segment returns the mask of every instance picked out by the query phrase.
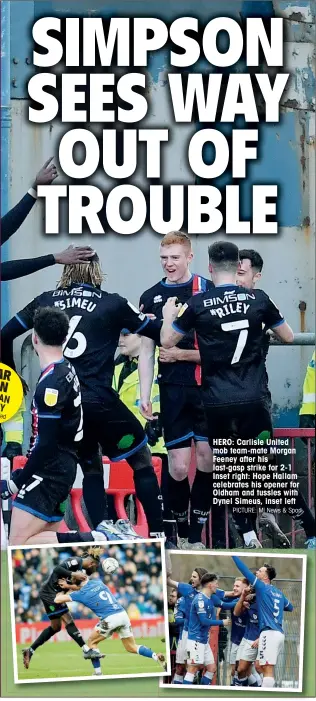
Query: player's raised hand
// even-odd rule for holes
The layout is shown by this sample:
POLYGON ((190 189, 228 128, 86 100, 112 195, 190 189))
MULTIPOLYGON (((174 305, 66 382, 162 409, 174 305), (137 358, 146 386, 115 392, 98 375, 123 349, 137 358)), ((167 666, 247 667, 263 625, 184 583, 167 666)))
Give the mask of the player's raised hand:
POLYGON ((167 301, 163 307, 162 311, 163 315, 163 318, 167 320, 174 320, 177 316, 181 308, 182 304, 177 302, 177 297, 170 297, 167 301))
POLYGON ((80 263, 85 262, 89 262, 95 254, 95 250, 88 246, 82 247, 75 247, 71 244, 69 247, 60 253, 54 254, 55 262, 64 265, 71 265, 80 263))
POLYGON ((34 185, 35 189, 38 185, 47 185, 52 183, 58 176, 57 168, 54 162, 52 162, 53 156, 46 161, 40 170, 37 174, 35 180, 34 185))
POLYGON ((153 415, 152 405, 151 401, 147 401, 141 400, 140 403, 139 407, 141 415, 148 421, 153 421, 157 420, 157 415, 153 415))

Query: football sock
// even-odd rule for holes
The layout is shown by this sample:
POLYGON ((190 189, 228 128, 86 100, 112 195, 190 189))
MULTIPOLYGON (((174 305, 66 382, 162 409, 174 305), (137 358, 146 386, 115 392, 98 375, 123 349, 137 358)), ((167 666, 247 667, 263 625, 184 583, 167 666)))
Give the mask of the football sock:
POLYGON ((95 670, 96 675, 100 675, 102 674, 101 669, 101 664, 100 659, 92 659, 91 661, 93 666, 95 670))
POLYGON ((202 531, 209 514, 212 501, 212 473, 203 472, 197 469, 191 491, 191 504, 190 515, 189 538, 190 543, 201 542, 202 531))
POLYGON ((206 671, 202 677, 201 682, 202 685, 211 685, 214 674, 215 673, 206 671))
POLYGON ((185 685, 192 685, 194 680, 194 674, 192 673, 186 672, 183 683, 185 685))
POLYGON ((66 624, 66 630, 69 636, 77 643, 80 648, 82 648, 85 644, 84 640, 80 632, 72 620, 67 626, 66 624))
POLYGON ((274 687, 275 683, 275 679, 272 677, 264 677, 262 683, 262 687, 270 687, 270 688, 274 687))
POLYGON ((189 531, 188 519, 190 495, 190 490, 189 481, 187 477, 183 480, 180 481, 176 480, 169 474, 169 499, 170 507, 172 510, 177 523, 178 535, 181 538, 187 538, 189 531))
POLYGON ((151 536, 156 535, 162 536, 163 532, 163 507, 162 498, 159 487, 157 477, 151 464, 149 466, 134 471, 134 480, 136 495, 143 507, 145 514, 149 530, 151 536))
POLYGON ((57 631, 55 630, 50 626, 46 628, 45 628, 36 639, 32 644, 29 649, 31 653, 35 652, 35 650, 49 640, 52 636, 56 634, 57 631))
POLYGON ((173 680, 172 684, 182 684, 184 679, 183 675, 175 674, 173 680))
POLYGON ((82 486, 83 494, 83 499, 91 522, 94 529, 96 528, 101 521, 107 518, 107 507, 106 496, 104 486, 103 470, 101 474, 84 474, 82 486))
POLYGON ((145 657, 154 659, 156 662, 158 659, 157 654, 150 649, 150 648, 140 645, 141 646, 137 646, 137 654, 138 654, 145 657))

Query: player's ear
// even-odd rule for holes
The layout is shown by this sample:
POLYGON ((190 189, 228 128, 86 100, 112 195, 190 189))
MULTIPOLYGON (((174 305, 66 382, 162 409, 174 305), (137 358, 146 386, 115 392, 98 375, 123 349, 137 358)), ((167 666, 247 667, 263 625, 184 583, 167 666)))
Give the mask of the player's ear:
POLYGON ((208 268, 208 269, 210 273, 211 275, 213 271, 211 263, 209 263, 208 268))
POLYGON ((193 259, 194 255, 192 250, 190 250, 187 257, 189 264, 193 259))
POLYGON ((258 271, 254 276, 253 280, 254 282, 258 282, 261 278, 262 277, 262 273, 258 271))

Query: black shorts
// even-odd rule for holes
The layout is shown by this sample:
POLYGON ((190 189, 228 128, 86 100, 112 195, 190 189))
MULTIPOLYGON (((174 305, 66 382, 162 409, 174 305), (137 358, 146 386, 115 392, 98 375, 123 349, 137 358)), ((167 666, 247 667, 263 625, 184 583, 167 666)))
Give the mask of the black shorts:
POLYGON ((14 507, 26 511, 48 523, 58 522, 63 519, 65 510, 65 503, 75 480, 77 467, 77 458, 64 454, 59 458, 62 462, 62 471, 58 463, 51 467, 49 472, 45 470, 35 470, 31 478, 26 482, 24 487, 19 491, 13 502, 14 507))
POLYGON ((40 593, 40 597, 45 609, 46 614, 50 620, 57 619, 66 613, 69 613, 69 609, 66 603, 60 604, 54 603, 54 598, 40 593))
POLYGON ((269 409, 269 405, 267 401, 263 400, 254 403, 217 406, 205 406, 206 415, 208 427, 208 439, 211 446, 214 439, 221 438, 237 438, 244 439, 257 438, 264 432, 270 434, 265 437, 272 437, 273 433, 271 417, 269 409))
POLYGON ((161 418, 163 428, 163 432, 166 448, 183 447, 190 445, 192 440, 199 441, 208 441, 207 425, 205 413, 202 400, 201 388, 197 386, 191 386, 171 384, 160 384, 160 396, 161 418))
POLYGON ((102 400, 95 402, 82 400, 83 414, 83 439, 78 446, 79 461, 82 463, 93 458, 98 453, 100 444, 102 450, 102 454, 109 457, 112 462, 126 459, 147 444, 147 438, 142 426, 134 415, 119 398, 116 392, 109 388, 107 392, 108 396, 102 400))

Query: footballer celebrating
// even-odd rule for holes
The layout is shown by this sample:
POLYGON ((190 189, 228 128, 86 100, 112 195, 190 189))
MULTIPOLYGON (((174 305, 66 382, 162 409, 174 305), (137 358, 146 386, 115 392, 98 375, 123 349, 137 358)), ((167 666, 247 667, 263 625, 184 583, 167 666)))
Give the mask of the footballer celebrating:
MULTIPOLYGON (((212 447, 214 439, 238 437, 244 439, 256 438, 263 434, 272 437, 272 426, 268 402, 265 363, 265 358, 262 352, 263 328, 270 328, 283 342, 292 342, 294 333, 270 298, 261 290, 246 290, 235 283, 239 262, 239 252, 237 246, 229 242, 218 242, 209 247, 209 268, 215 287, 192 298, 182 306, 176 303, 176 298, 169 298, 163 309, 164 320, 161 331, 161 344, 167 348, 173 347, 190 331, 196 331, 202 366, 202 393, 208 428, 208 440, 212 447)), ((261 547, 245 514, 235 512, 234 517, 242 533, 245 545, 249 547, 261 547)))
MULTIPOLYGON (((165 444, 168 451, 169 473, 169 503, 177 523, 180 548, 202 549, 201 534, 209 513, 211 504, 211 483, 212 455, 207 439, 207 430, 201 392, 201 373, 200 356, 194 333, 190 331, 182 336, 178 348, 175 343, 159 350, 158 379, 160 395, 161 419, 165 444), (192 440, 194 440, 197 469, 191 491, 189 486, 188 475, 191 459, 191 450, 192 440), (191 507, 189 516, 189 502, 191 507)), ((170 296, 177 296, 178 301, 185 303, 194 295, 209 290, 213 287, 213 283, 200 276, 191 273, 189 267, 193 257, 190 238, 185 234, 175 230, 163 237, 160 247, 160 259, 165 277, 141 295, 140 306, 144 312, 153 314, 161 321, 163 307, 170 296)), ((141 412, 148 422, 154 420, 150 398, 154 373, 155 345, 153 340, 143 338, 139 360, 141 400, 141 412)))
POLYGON ((82 413, 79 381, 73 367, 63 355, 62 348, 68 333, 69 321, 67 316, 62 310, 43 307, 34 311, 32 343, 39 360, 41 371, 32 402, 32 434, 25 467, 14 472, 11 481, 1 480, 2 499, 14 495, 13 508, 10 533, 10 544, 46 542, 48 531, 57 531, 63 516, 63 511, 61 506, 68 496, 76 476, 77 462, 76 446, 82 438, 82 413))
MULTIPOLYGON (((133 470, 136 495, 144 509, 151 537, 163 535, 162 500, 156 475, 152 465, 150 452, 147 446, 147 438, 139 421, 120 400, 112 387, 115 354, 121 329, 127 326, 132 332, 145 333, 157 338, 156 322, 149 319, 124 298, 117 294, 110 294, 100 288, 103 276, 97 255, 89 262, 76 265, 66 265, 57 289, 44 293, 36 298, 7 323, 2 332, 2 361, 14 368, 13 353, 13 339, 33 328, 35 311, 43 306, 63 310, 69 318, 69 331, 63 345, 65 360, 71 359, 80 381, 83 413, 83 436, 79 448, 79 459, 83 472, 83 497, 93 527, 97 528, 106 516, 106 500, 103 476, 103 467, 99 449, 113 461, 126 459, 133 470)), ((102 527, 105 534, 113 535, 113 529, 119 539, 123 535, 108 523, 103 523, 102 527)), ((54 445, 54 435, 50 436, 52 450, 54 445)))
POLYGON ((259 627, 259 635, 258 656, 259 664, 262 670, 263 676, 262 686, 271 688, 275 685, 274 670, 279 655, 283 650, 284 646, 283 617, 284 611, 293 611, 293 605, 278 588, 271 583, 276 577, 276 572, 273 566, 265 564, 257 570, 255 575, 251 572, 243 561, 237 556, 231 557, 240 571, 255 589, 256 597, 259 627))

